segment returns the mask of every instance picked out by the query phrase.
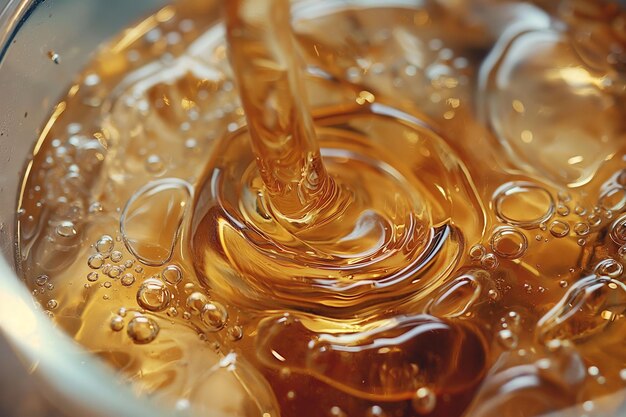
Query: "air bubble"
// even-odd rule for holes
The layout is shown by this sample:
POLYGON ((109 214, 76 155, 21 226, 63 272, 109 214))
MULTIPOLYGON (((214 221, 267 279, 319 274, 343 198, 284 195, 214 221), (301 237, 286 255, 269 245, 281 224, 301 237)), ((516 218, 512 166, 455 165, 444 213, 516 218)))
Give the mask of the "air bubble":
POLYGON ((490 269, 494 269, 498 267, 499 263, 498 259, 495 254, 491 253, 486 253, 481 259, 481 265, 486 268, 490 269))
POLYGON ((108 276, 112 278, 116 278, 120 276, 122 274, 123 270, 118 266, 111 266, 107 273, 108 276))
POLYGON ((611 278, 616 278, 621 276, 623 272, 623 265, 613 259, 607 259, 602 261, 596 266, 595 271, 596 274, 602 276, 607 276, 611 278))
POLYGON ((87 262, 89 267, 93 269, 98 269, 102 267, 104 263, 104 257, 100 254, 95 254, 89 257, 87 262))
POLYGON ((422 387, 417 390, 411 402, 414 410, 416 412, 419 414, 429 414, 435 409, 436 405, 436 397, 432 390, 426 387, 422 387))
POLYGON ((188 297, 186 301, 187 306, 193 313, 198 314, 203 310, 204 306, 209 301, 207 296, 199 292, 192 292, 188 297))
POLYGON ((579 222, 574 225, 574 232, 579 236, 584 236, 588 235, 590 231, 590 227, 588 223, 579 222))
POLYGON ((121 252, 119 251, 113 251, 112 253, 111 251, 110 257, 111 261, 117 263, 121 261, 123 256, 121 252))
POLYGON ((598 201, 600 207, 606 210, 611 211, 619 212, 626 207, 626 189, 620 187, 611 189, 602 194, 598 201))
POLYGON ((135 281, 135 276, 131 273, 127 273, 123 275, 120 281, 122 285, 128 287, 133 285, 135 281))
POLYGON ((202 309, 201 314, 201 318, 203 322, 208 328, 209 331, 219 331, 225 326, 228 316, 227 310, 221 303, 214 301, 205 304, 202 309))
POLYGON ((54 299, 52 299, 48 301, 46 305, 49 310, 53 310, 57 308, 58 306, 58 301, 54 299))
POLYGON ((626 213, 615 220, 611 227, 610 234, 611 239, 618 245, 622 245, 626 244, 626 213))
POLYGON ((508 259, 515 259, 519 258, 524 254, 528 247, 528 241, 525 235, 516 229, 507 227, 503 227, 496 230, 491 239, 491 249, 499 256, 508 259))
POLYGON ((596 214, 592 214, 588 216, 587 219, 588 222, 591 226, 596 227, 600 225, 602 221, 601 217, 596 214))
POLYGON ((563 204, 558 204, 556 211, 557 211, 557 214, 563 217, 565 217, 569 215, 570 214, 570 210, 569 207, 563 204))
POLYGON ((110 254, 114 247, 114 240, 111 236, 107 235, 104 235, 100 237, 100 238, 96 243, 95 247, 98 253, 106 255, 107 256, 110 254))
POLYGON ((483 245, 477 244, 471 247, 469 251, 469 255, 472 260, 478 261, 485 255, 486 251, 485 247, 483 245))
POLYGON ((103 287, 109 289, 107 288, 111 288, 112 284, 112 283, 108 281, 104 283, 103 286, 103 287))
POLYGON ((127 334, 135 344, 147 344, 156 339, 160 330, 158 324, 150 318, 143 316, 137 316, 130 321, 127 328, 127 334))
POLYGON ((87 275, 87 280, 91 282, 96 282, 99 278, 99 274, 96 272, 89 272, 87 275))
POLYGON ((233 341, 237 341, 243 338, 243 330, 241 326, 237 325, 231 327, 230 327, 229 327, 227 331, 227 335, 230 340, 233 341))
POLYGON ((564 222, 559 220, 556 220, 551 223, 550 228, 550 232, 553 236, 558 238, 562 238, 568 235, 570 231, 570 228, 568 224, 564 222))
POLYGON ((163 161, 160 156, 152 154, 148 156, 145 161, 146 170, 150 173, 154 175, 158 175, 164 172, 165 165, 163 161))
POLYGON ((508 350, 512 350, 516 348, 518 344, 517 336, 509 329, 503 329, 498 332, 497 339, 499 343, 504 349, 508 350))
POLYGON ((547 221, 554 215, 555 205, 552 195, 544 188, 536 184, 527 182, 512 182, 505 184, 498 189, 494 196, 494 206, 495 212, 500 220, 511 225, 529 229, 536 228, 540 224, 547 221))
POLYGON ((143 263, 152 266, 160 266, 168 262, 171 257, 178 238, 179 232, 188 203, 191 198, 191 186, 184 181, 171 179, 155 181, 142 188, 130 198, 125 207, 120 220, 120 225, 124 242, 129 252, 143 263))
POLYGON ((76 236, 77 232, 74 223, 70 221, 62 221, 57 225, 56 230, 57 235, 68 238, 71 237, 76 236))
POLYGON ((170 293, 163 282, 157 279, 151 278, 143 282, 138 291, 136 298, 139 305, 147 310, 156 312, 165 310, 171 298, 170 293))
POLYGON ((110 322, 110 326, 111 330, 118 332, 122 330, 124 327, 124 318, 118 315, 114 315, 116 316, 113 316, 110 322))
POLYGON ((366 417, 387 417, 387 415, 381 407, 377 405, 375 405, 371 407, 366 411, 366 417))
POLYGON ((173 285, 177 285, 182 281, 183 275, 182 271, 178 266, 174 265, 170 265, 165 268, 161 273, 162 279, 169 284, 173 285))
POLYGON ((43 275, 39 275, 35 280, 36 284, 43 287, 48 281, 49 279, 48 275, 42 274, 43 275))

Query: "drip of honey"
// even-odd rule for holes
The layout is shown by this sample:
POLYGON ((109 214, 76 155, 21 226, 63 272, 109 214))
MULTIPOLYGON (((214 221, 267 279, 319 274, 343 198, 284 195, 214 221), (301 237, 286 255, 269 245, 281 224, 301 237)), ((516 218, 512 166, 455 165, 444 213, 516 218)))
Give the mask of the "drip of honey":
POLYGON ((37 302, 61 329, 117 370, 139 395, 148 395, 182 414, 244 416, 457 416, 540 417, 554 412, 593 415, 617 415, 624 409, 626 305, 626 185, 623 48, 625 11, 610 2, 566 0, 561 5, 479 1, 452 3, 301 1, 291 5, 285 0, 233 0, 218 4, 190 0, 162 9, 103 48, 52 113, 27 172, 18 209, 18 262, 37 302))

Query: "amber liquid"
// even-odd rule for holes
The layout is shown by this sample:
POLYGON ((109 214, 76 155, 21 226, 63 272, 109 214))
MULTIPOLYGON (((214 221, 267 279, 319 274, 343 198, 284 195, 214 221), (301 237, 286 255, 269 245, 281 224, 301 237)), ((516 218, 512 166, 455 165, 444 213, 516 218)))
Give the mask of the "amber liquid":
POLYGON ((293 8, 296 45, 291 42, 287 2, 235 1, 225 3, 228 48, 217 23, 219 7, 201 2, 187 2, 161 10, 101 50, 46 123, 26 175, 18 213, 19 263, 38 303, 66 333, 112 365, 136 392, 170 404, 177 412, 250 416, 538 416, 553 412, 576 415, 618 415, 626 386, 624 264, 626 257, 626 180, 623 76, 617 46, 624 45, 623 11, 604 3, 571 1, 550 12, 561 23, 501 34, 490 22, 527 24, 547 12, 530 6, 521 12, 505 1, 485 10, 427 5, 321 6, 315 2, 293 8))

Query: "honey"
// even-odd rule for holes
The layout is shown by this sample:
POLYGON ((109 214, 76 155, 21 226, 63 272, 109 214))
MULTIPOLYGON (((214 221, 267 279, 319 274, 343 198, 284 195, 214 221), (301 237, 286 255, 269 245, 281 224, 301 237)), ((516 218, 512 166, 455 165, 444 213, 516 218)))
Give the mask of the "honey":
POLYGON ((626 149, 624 56, 626 11, 613 2, 564 0, 557 8, 550 2, 365 2, 233 0, 223 4, 186 0, 160 10, 104 46, 51 113, 28 164, 18 208, 18 265, 38 304, 62 330, 113 367, 139 396, 150 396, 183 415, 274 416, 469 416, 620 415, 626 386, 626 274, 626 149))

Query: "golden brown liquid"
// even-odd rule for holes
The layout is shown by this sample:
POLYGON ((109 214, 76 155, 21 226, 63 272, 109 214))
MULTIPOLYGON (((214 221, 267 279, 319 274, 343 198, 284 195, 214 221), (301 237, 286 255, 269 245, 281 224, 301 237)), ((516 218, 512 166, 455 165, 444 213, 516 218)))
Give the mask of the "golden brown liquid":
POLYGON ((541 21, 539 9, 517 9, 506 1, 486 8, 452 5, 327 6, 314 2, 294 8, 297 48, 289 42, 285 2, 227 2, 227 30, 236 76, 232 78, 215 5, 194 1, 163 9, 104 48, 59 105, 45 127, 26 176, 19 209, 19 263, 36 299, 64 331, 115 367, 139 394, 154 396, 179 411, 249 416, 536 416, 559 411, 569 415, 619 415, 626 386, 624 264, 626 257, 626 179, 623 75, 616 46, 624 45, 623 12, 601 2, 567 2, 552 14, 567 23, 502 35, 498 26, 541 21), (301 85, 292 68, 297 65, 302 55, 309 69, 301 85), (281 22, 274 32, 267 27, 273 19, 281 22), (587 38, 600 39, 592 48, 587 38))

